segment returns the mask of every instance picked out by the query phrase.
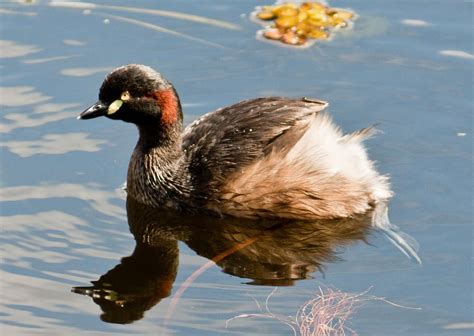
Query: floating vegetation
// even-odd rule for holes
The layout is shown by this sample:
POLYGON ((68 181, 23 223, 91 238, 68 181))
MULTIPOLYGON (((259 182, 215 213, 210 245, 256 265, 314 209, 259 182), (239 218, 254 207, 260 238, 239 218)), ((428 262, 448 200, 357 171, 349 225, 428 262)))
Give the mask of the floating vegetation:
POLYGON ((329 40, 336 30, 350 28, 353 22, 356 18, 356 14, 346 9, 331 8, 325 4, 318 2, 305 2, 299 3, 287 2, 285 3, 278 3, 272 6, 266 6, 258 7, 252 15, 257 21, 266 27, 257 33, 257 37, 262 37, 266 39, 280 42, 287 45, 296 46, 310 46, 318 40, 329 40))
POLYGON ((390 301, 383 297, 379 297, 372 295, 367 295, 371 288, 359 294, 352 294, 328 287, 319 287, 319 291, 315 293, 313 298, 304 303, 298 310, 295 317, 287 316, 275 313, 270 309, 269 304, 270 299, 276 291, 277 287, 268 295, 263 306, 255 298, 254 300, 260 312, 242 314, 232 317, 225 322, 228 329, 229 323, 237 319, 246 318, 264 318, 276 320, 288 326, 293 332, 293 336, 334 336, 357 335, 355 331, 349 327, 351 318, 355 311, 369 301, 380 301, 399 308, 420 310, 422 308, 403 306, 390 301))

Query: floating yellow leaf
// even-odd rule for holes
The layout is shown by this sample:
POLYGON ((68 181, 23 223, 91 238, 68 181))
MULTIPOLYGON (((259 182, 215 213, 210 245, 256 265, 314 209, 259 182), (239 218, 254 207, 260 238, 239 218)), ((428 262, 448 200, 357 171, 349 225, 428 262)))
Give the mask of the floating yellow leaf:
POLYGON ((292 3, 284 3, 272 6, 263 6, 260 12, 254 14, 258 19, 273 23, 264 30, 262 36, 271 40, 277 40, 285 44, 299 46, 315 40, 327 40, 336 28, 344 28, 349 26, 349 22, 355 19, 355 14, 351 11, 329 7, 321 3, 308 1, 300 4, 292 3))
POLYGON ((271 20, 275 18, 275 15, 270 11, 265 11, 257 14, 257 17, 262 20, 271 20))
POLYGON ((278 28, 290 28, 296 26, 298 23, 298 18, 294 16, 282 16, 284 17, 279 17, 279 18, 275 20, 275 23, 278 28))
POLYGON ((269 29, 264 31, 263 36, 267 38, 268 39, 275 40, 279 40, 281 39, 283 35, 281 31, 278 29, 269 29))

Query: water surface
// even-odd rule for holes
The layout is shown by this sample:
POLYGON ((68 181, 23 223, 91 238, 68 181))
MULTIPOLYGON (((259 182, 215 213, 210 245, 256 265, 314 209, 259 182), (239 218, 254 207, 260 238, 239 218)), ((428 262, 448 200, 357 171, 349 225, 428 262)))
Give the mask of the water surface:
POLYGON ((2 1, 0 6, 1 26, 1 185, 1 285, 0 314, 2 335, 114 334, 171 335, 290 335, 291 330, 277 321, 246 318, 231 321, 226 329, 226 320, 241 314, 259 312, 253 299, 263 302, 275 287, 279 286, 270 303, 273 312, 294 316, 299 306, 314 296, 319 286, 329 286, 356 294, 371 288, 370 293, 419 310, 401 309, 379 301, 369 301, 353 315, 350 327, 362 335, 471 335, 473 331, 472 243, 473 235, 472 117, 473 87, 472 2, 463 1, 331 1, 331 7, 352 7, 360 16, 353 29, 330 41, 302 50, 282 48, 254 39, 258 26, 247 16, 261 1, 201 1, 157 3, 146 1, 101 1, 96 9, 51 6, 49 1, 2 1), (211 110, 247 98, 266 95, 305 96, 329 100, 331 114, 346 132, 375 123, 384 131, 367 145, 381 172, 390 174, 395 195, 390 207, 390 219, 419 242, 422 266, 408 259, 383 236, 364 231, 363 220, 352 236, 344 231, 330 241, 318 227, 297 226, 276 231, 226 225, 208 220, 175 223, 164 214, 151 215, 156 231, 143 233, 149 221, 127 214, 125 195, 121 189, 137 134, 133 126, 104 119, 77 122, 76 115, 95 100, 104 75, 114 67, 129 63, 143 63, 157 68, 173 82, 181 96, 186 123, 211 110), (258 235, 260 242, 209 266, 184 292, 164 330, 163 322, 170 310, 171 298, 190 275, 221 252, 258 235), (109 6, 117 6, 174 11, 221 20, 228 24, 209 24, 139 12, 126 11, 109 6), (128 315, 117 309, 124 297, 102 300, 71 292, 108 294, 103 283, 137 304, 128 315), (298 246, 299 237, 311 237, 298 246))

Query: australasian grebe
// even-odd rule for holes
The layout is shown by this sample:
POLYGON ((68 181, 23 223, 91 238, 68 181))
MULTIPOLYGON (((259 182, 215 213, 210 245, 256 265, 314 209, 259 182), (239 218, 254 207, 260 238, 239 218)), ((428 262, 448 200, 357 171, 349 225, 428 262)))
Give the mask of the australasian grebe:
POLYGON ((139 139, 129 163, 127 182, 128 195, 139 202, 156 207, 163 207, 187 213, 210 213, 248 218, 281 218, 303 220, 327 219, 349 217, 372 210, 372 225, 386 234, 391 241, 407 255, 421 263, 415 240, 390 223, 387 213, 387 203, 392 195, 387 177, 379 174, 368 157, 362 142, 375 132, 371 127, 345 135, 332 122, 329 116, 323 111, 329 103, 316 99, 271 97, 246 100, 204 115, 182 131, 182 111, 179 98, 172 84, 159 73, 147 66, 133 64, 117 68, 108 75, 100 88, 99 101, 81 114, 79 119, 88 119, 103 116, 136 124, 139 130, 139 139))
POLYGON ((105 79, 100 89, 99 101, 81 114, 79 119, 88 119, 103 116, 137 124, 139 131, 139 139, 129 163, 127 182, 127 193, 136 200, 152 206, 165 207, 188 212, 210 212, 248 218, 274 217, 306 220, 347 217, 365 212, 379 204, 385 204, 392 195, 387 177, 380 175, 368 158, 362 142, 374 132, 372 127, 344 135, 323 110, 329 104, 318 99, 269 97, 246 100, 204 115, 182 131, 182 111, 178 95, 172 84, 159 73, 148 66, 132 64, 114 69, 105 79))

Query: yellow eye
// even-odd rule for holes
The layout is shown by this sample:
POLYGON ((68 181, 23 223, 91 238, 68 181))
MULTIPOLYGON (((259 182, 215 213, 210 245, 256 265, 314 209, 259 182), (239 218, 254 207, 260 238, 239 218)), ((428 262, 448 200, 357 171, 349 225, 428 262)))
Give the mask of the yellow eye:
POLYGON ((131 97, 130 93, 128 91, 124 91, 121 95, 121 100, 124 101, 128 101, 131 97))

